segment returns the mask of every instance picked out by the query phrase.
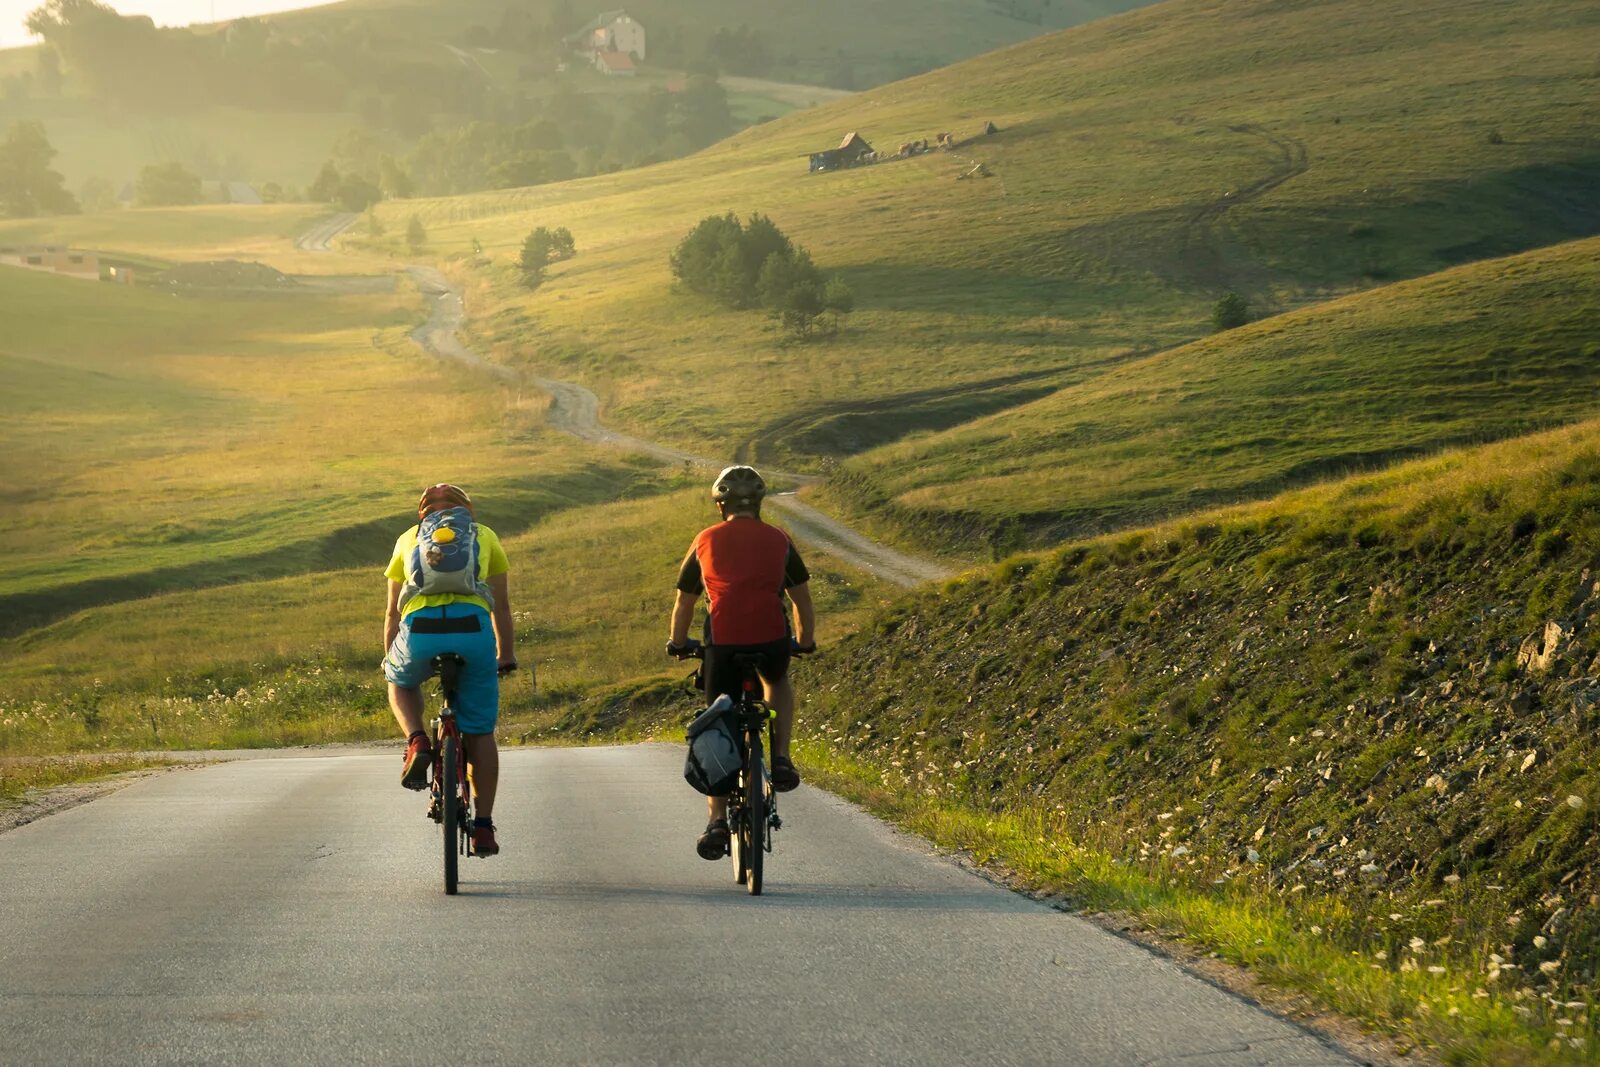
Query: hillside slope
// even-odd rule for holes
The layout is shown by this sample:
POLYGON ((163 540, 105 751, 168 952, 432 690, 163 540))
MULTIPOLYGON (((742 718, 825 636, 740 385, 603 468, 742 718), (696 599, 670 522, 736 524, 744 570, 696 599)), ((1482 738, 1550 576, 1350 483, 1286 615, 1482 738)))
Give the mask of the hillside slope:
POLYGON ((1442 447, 1485 441, 1594 415, 1600 367, 1600 239, 1590 238, 1499 260, 1481 262, 1305 308, 1138 360, 999 415, 867 453, 846 466, 836 483, 859 502, 900 519, 926 540, 967 542, 1010 522, 1024 524, 1015 534, 1044 540, 1127 526, 1218 503, 1270 495, 1283 488, 1349 470, 1373 467, 1442 447))
MULTIPOLYGON (((1229 949, 1287 980, 1353 997, 1368 967, 1398 973, 1394 996, 1345 1005, 1409 1032, 1427 1032, 1486 997, 1544 1026, 1561 1017, 1592 1038, 1588 1009, 1600 987, 1600 792, 1595 735, 1600 709, 1600 423, 1589 422, 1156 528, 1028 556, 908 599, 830 655, 825 671, 806 670, 803 721, 814 736, 865 761, 895 793, 1030 820, 1043 846, 1110 856, 1108 868, 1157 872, 1221 902, 1260 899, 1348 961, 1324 979, 1298 973, 1277 936, 1229 949)), ((1460 1062, 1527 1062, 1480 1049, 1460 1062)))
POLYGON ((532 189, 388 207, 387 221, 418 211, 445 253, 482 244, 495 264, 475 274, 474 315, 503 358, 581 376, 609 399, 612 417, 691 446, 801 462, 852 453, 919 430, 942 430, 1201 335, 1219 290, 1242 289, 1260 311, 1299 306, 1358 288, 1595 232, 1600 207, 1589 193, 1600 121, 1590 102, 1600 15, 1592 4, 1430 0, 1398 8, 1370 0, 1288 5, 1264 0, 1176 0, 1036 40, 749 130, 695 157, 644 170, 532 189), (856 289, 858 310, 837 339, 787 346, 759 314, 722 310, 671 290, 667 255, 699 217, 728 210, 765 212, 856 289), (832 174, 806 175, 803 156, 857 129, 881 149, 946 130, 971 137, 988 119, 1002 131, 945 152, 832 174), (581 251, 530 295, 509 267, 523 236, 536 225, 568 225, 581 251), (956 181, 977 160, 993 178, 956 181))

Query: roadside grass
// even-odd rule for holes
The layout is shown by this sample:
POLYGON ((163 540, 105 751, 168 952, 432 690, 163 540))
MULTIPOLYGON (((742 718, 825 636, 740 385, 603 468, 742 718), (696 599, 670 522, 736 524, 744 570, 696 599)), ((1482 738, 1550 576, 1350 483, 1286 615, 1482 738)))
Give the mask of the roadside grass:
POLYGON ((1187 872, 1177 873, 1160 864, 1128 866, 1110 851, 1077 843, 1063 822, 1033 813, 998 813, 907 791, 878 768, 814 740, 795 748, 810 781, 943 848, 961 853, 1014 886, 1054 898, 1070 910, 1133 920, 1142 928, 1198 952, 1244 967, 1269 986, 1304 994, 1319 1004, 1400 1040, 1401 1048, 1427 1047, 1449 1063, 1501 1066, 1595 1062, 1589 1049, 1599 1037, 1586 1001, 1581 1009, 1548 1009, 1534 1026, 1518 1015, 1516 997, 1474 995, 1489 962, 1485 957, 1401 971, 1370 960, 1369 947, 1324 934, 1347 918, 1348 908, 1337 897, 1303 898, 1289 904, 1266 884, 1231 883, 1224 889, 1200 889, 1187 872), (1555 1025, 1556 1017, 1578 1021, 1578 1027, 1555 1025))
POLYGON ((104 779, 128 772, 173 766, 175 761, 157 758, 119 755, 115 756, 15 758, 0 759, 0 811, 22 805, 31 792, 104 779))
MULTIPOLYGON (((1134 357, 1201 337, 1219 291, 1238 288, 1262 314, 1292 309, 1374 285, 1595 232, 1600 220, 1584 196, 1599 121, 1589 107, 1596 19, 1592 5, 1432 1, 1400 10, 1369 0, 1286 7, 1247 0, 1179 0, 1077 28, 761 125, 684 161, 557 185, 382 206, 391 232, 413 211, 427 224, 433 254, 448 259, 482 243, 489 266, 461 266, 479 345, 509 363, 580 378, 603 395, 609 419, 682 445, 800 467, 970 421, 972 407, 935 398, 989 397, 992 412, 1036 398, 996 384, 1030 372, 1057 386, 1078 386, 1134 357), (760 313, 727 311, 671 290, 667 254, 702 215, 730 210, 764 212, 856 290, 858 310, 835 338, 790 345, 760 313), (947 152, 832 174, 806 175, 803 157, 857 128, 882 150, 947 129, 968 137, 992 118, 1002 131, 947 152), (579 251, 529 294, 512 268, 521 239, 537 225, 570 227, 579 251), (956 181, 977 160, 995 177, 956 181), (803 435, 786 421, 800 410, 811 414, 803 435)), ((958 463, 944 482, 958 487, 965 473, 958 463)), ((988 492, 979 475, 969 495, 988 492)))
POLYGON ((1334 1008, 1463 1063, 1594 1062, 1600 974, 1600 799, 1595 728, 1600 719, 1600 422, 1440 454, 1383 471, 1008 560, 907 597, 869 621, 830 658, 825 677, 800 668, 808 759, 833 769, 833 782, 947 846, 966 848, 1090 909, 1127 910, 1334 1008))
MULTIPOLYGON (((51 625, 0 643, 0 755, 173 748, 245 748, 387 738, 394 730, 379 671, 385 543, 362 566, 162 595, 85 609, 51 625)), ((528 670, 506 683, 501 704, 507 734, 528 740, 553 724, 590 716, 607 723, 639 709, 689 705, 678 680, 684 672, 662 656, 677 566, 691 537, 712 518, 700 477, 650 466, 612 498, 580 497, 534 515, 525 528, 505 525, 520 660, 528 670)), ((824 641, 837 641, 898 592, 821 554, 809 559, 824 641)), ((482 494, 480 512, 493 527, 507 503, 482 494)), ((589 494, 608 485, 609 470, 593 468, 589 494)), ((398 518, 384 530, 390 542, 412 519, 398 518)))
POLYGON ((1389 463, 1446 447, 1504 438, 1594 415, 1600 360, 1600 302, 1586 296, 1600 290, 1600 239, 1588 239, 1450 270, 1281 315, 1130 363, 1010 410, 866 453, 846 463, 833 480, 833 495, 894 518, 928 542, 969 548, 1010 522, 1035 543, 1129 526, 1389 463))

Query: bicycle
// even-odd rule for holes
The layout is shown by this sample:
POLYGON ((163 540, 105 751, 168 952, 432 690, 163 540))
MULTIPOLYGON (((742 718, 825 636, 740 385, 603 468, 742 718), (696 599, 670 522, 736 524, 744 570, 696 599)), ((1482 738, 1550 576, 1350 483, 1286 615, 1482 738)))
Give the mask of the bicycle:
MULTIPOLYGON (((765 658, 759 653, 735 653, 731 659, 740 672, 741 688, 733 707, 741 757, 741 770, 736 784, 727 797, 727 815, 730 833, 729 849, 737 884, 744 885, 751 896, 762 894, 765 855, 773 851, 773 834, 782 827, 766 759, 763 732, 776 713, 755 695, 761 689, 758 668, 765 658)), ((668 647, 670 656, 704 660, 705 647, 696 642, 681 648, 668 647)), ((794 646, 790 654, 799 655, 815 651, 794 646)))
POLYGON ((472 791, 461 734, 457 726, 454 707, 459 676, 465 661, 459 654, 446 653, 432 659, 431 665, 439 676, 443 702, 439 717, 433 721, 433 762, 429 817, 440 824, 443 832, 444 886, 447 895, 456 895, 459 889, 459 857, 473 855, 472 834, 472 791))

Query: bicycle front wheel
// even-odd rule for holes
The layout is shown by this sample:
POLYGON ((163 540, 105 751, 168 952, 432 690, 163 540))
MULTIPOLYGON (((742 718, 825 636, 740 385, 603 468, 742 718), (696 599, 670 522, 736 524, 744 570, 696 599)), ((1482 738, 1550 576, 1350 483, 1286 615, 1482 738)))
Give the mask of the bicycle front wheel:
POLYGON ((761 753, 758 749, 752 756, 750 780, 747 785, 746 818, 744 822, 747 873, 745 882, 749 895, 761 895, 765 848, 767 813, 766 774, 761 753))
POLYGON ((441 779, 439 786, 441 793, 445 892, 449 895, 457 895, 460 839, 462 828, 463 813, 461 809, 459 738, 448 734, 443 741, 441 757, 441 779))

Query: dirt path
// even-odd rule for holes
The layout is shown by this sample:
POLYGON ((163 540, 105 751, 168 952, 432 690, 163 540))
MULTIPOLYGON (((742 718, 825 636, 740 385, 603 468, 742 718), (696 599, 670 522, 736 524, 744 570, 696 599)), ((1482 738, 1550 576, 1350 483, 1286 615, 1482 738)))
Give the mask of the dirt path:
MULTIPOLYGON (((914 557, 878 543, 853 530, 796 497, 791 491, 773 494, 769 499, 772 506, 783 513, 795 537, 893 584, 906 587, 949 577, 955 572, 939 563, 914 557)), ((722 462, 606 428, 599 419, 599 400, 593 392, 578 384, 533 376, 527 380, 553 397, 548 416, 550 425, 577 438, 597 444, 643 453, 669 463, 684 463, 710 471, 720 469, 722 462)), ((438 357, 480 369, 500 379, 513 382, 523 380, 513 369, 486 361, 461 343, 457 333, 466 319, 461 293, 436 268, 413 266, 406 269, 430 304, 429 320, 410 334, 424 350, 438 357)), ((774 471, 768 472, 774 484, 800 486, 817 480, 808 476, 774 471)))
POLYGON ((361 217, 354 213, 339 213, 318 223, 299 237, 296 241, 296 248, 302 251, 315 252, 330 252, 332 240, 355 223, 361 217))

